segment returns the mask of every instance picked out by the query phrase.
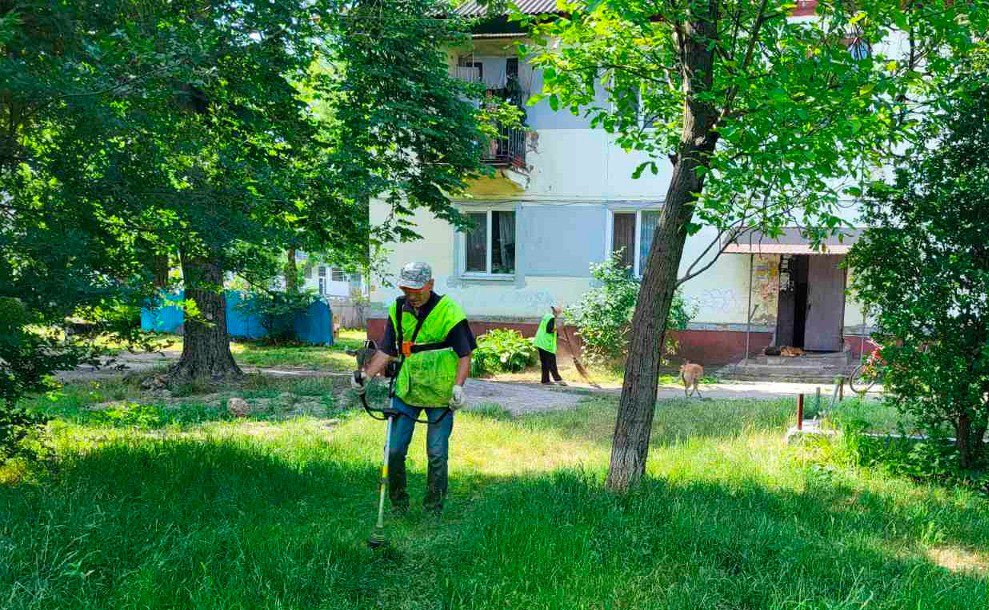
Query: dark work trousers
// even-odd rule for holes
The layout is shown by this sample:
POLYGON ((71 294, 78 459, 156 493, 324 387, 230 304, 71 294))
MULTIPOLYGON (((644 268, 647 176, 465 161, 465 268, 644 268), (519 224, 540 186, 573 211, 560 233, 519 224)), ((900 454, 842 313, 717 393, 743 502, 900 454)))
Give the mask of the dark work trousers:
POLYGON ((557 364, 556 355, 537 347, 539 355, 541 367, 541 379, 542 383, 549 383, 551 374, 555 381, 562 381, 562 378, 557 369, 557 364))
POLYGON ((449 441, 452 432, 454 415, 450 413, 439 419, 447 411, 445 408, 427 408, 423 409, 409 406, 396 397, 393 400, 393 408, 406 414, 397 415, 393 421, 390 441, 388 467, 389 495, 393 509, 401 512, 409 508, 409 496, 406 489, 406 457, 416 424, 409 415, 414 413, 417 418, 423 410, 426 414, 426 418, 432 422, 440 419, 438 423, 429 423, 427 429, 426 449, 427 453, 427 484, 423 504, 426 509, 437 513, 442 510, 444 500, 447 494, 449 441))

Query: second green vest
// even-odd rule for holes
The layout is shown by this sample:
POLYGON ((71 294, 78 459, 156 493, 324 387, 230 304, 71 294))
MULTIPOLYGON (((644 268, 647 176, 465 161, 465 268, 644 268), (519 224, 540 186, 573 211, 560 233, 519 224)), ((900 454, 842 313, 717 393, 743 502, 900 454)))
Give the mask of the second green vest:
MULTIPOLYGON (((408 405, 419 407, 445 407, 452 396, 452 389, 456 379, 457 366, 459 358, 451 347, 419 352, 405 358, 396 381, 395 395, 408 405)), ((428 314, 415 341, 418 345, 444 342, 451 330, 466 317, 461 307, 444 295, 428 314)), ((412 312, 402 311, 402 337, 398 338, 399 342, 411 340, 418 321, 412 312)), ((390 306, 389 315, 394 328, 398 331, 396 302, 390 306)))
POLYGON ((534 344, 536 347, 553 354, 557 352, 557 328, 553 333, 547 332, 547 328, 550 321, 554 319, 553 314, 546 314, 541 321, 534 339, 534 344))

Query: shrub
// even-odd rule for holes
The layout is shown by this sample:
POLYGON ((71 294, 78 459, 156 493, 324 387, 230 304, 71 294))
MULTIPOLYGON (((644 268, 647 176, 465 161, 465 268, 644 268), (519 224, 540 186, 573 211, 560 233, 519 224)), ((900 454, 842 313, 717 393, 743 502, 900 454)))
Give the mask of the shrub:
MULTIPOLYGON (((989 201, 989 87, 984 73, 972 77, 970 92, 962 81, 958 97, 948 101, 943 111, 928 118, 931 140, 921 142, 899 161, 892 181, 873 184, 863 204, 863 218, 869 226, 846 259, 854 270, 852 283, 861 302, 875 312, 883 378, 888 402, 915 419, 932 439, 951 429, 959 469, 989 468, 989 452, 984 441, 989 429, 989 285, 989 225, 984 220, 989 201)), ((917 454, 918 465, 949 463, 930 454, 917 454)))
POLYGON ((518 331, 509 329, 494 329, 478 337, 478 346, 472 356, 472 375, 481 375, 499 372, 518 372, 536 363, 537 357, 537 350, 530 339, 524 338, 518 331))
POLYGON ((250 298, 244 301, 237 306, 257 315, 266 331, 264 343, 272 345, 282 345, 297 342, 297 338, 294 330, 294 316, 307 310, 319 297, 311 291, 306 291, 294 293, 278 291, 259 291, 252 294, 250 298))
POLYGON ((0 466, 8 460, 19 457, 33 459, 41 458, 46 450, 46 430, 47 418, 43 415, 18 408, 6 407, 0 402, 0 466))
MULTIPOLYGON (((630 326, 640 288, 639 281, 634 278, 629 267, 622 265, 620 253, 615 253, 611 258, 599 264, 592 264, 590 268, 592 276, 601 284, 584 294, 579 302, 568 309, 568 317, 576 327, 584 343, 585 357, 591 363, 624 362, 627 356, 630 326)), ((668 323, 668 330, 683 330, 694 314, 679 291, 673 296, 668 323)), ((667 356, 674 354, 678 346, 668 333, 664 350, 667 356)))

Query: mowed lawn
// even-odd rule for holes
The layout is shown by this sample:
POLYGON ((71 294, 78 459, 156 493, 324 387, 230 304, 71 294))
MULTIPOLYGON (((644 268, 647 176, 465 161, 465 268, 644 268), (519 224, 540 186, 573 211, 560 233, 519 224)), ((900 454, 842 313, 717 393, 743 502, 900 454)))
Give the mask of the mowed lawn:
MULTIPOLYGON (((626 497, 603 489, 616 406, 613 399, 587 399, 577 411, 511 419, 493 406, 483 412, 458 414, 452 440, 451 493, 443 519, 434 520, 417 509, 425 481, 424 429, 417 432, 410 458, 411 515, 387 520, 390 549, 375 554, 364 544, 374 521, 383 425, 354 410, 339 380, 308 381, 297 391, 311 399, 303 414, 273 402, 246 420, 231 420, 217 407, 197 403, 194 395, 166 405, 127 403, 113 411, 90 409, 109 394, 128 395, 121 387, 70 388, 68 398, 34 403, 60 415, 52 425, 58 454, 46 470, 24 472, 0 485, 0 609, 108 608, 556 609, 927 608, 989 608, 989 502, 967 492, 928 487, 855 467, 840 444, 785 445, 781 439, 795 407, 791 401, 770 402, 677 400, 658 405, 646 484, 626 497)), ((253 396, 285 397, 296 391, 285 385, 251 389, 253 396)))

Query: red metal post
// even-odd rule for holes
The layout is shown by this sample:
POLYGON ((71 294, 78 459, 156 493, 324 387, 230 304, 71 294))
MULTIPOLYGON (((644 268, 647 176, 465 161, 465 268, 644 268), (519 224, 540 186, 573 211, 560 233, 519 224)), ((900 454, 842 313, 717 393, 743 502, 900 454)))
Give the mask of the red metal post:
POLYGON ((797 411, 797 429, 802 431, 802 425, 804 410, 804 394, 800 393, 802 394, 798 394, 797 411))

